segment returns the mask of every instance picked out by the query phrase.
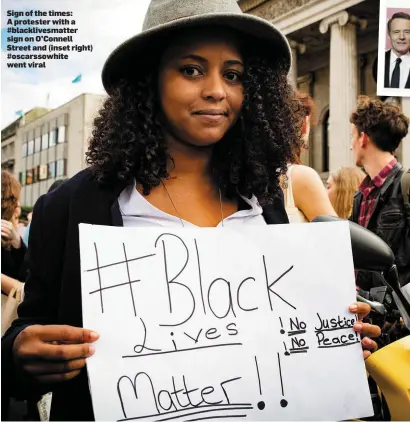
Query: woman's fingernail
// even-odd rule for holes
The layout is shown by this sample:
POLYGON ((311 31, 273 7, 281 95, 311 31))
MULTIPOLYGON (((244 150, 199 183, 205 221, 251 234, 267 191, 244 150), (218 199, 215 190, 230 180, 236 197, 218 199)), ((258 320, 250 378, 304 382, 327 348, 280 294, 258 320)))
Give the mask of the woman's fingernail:
POLYGON ((359 323, 355 323, 354 326, 353 325, 355 331, 360 332, 362 329, 363 325, 359 323))
POLYGON ((89 335, 90 339, 93 341, 98 339, 99 338, 99 334, 97 332, 91 331, 89 335))
POLYGON ((89 346, 89 356, 91 356, 95 353, 95 349, 94 346, 90 345, 89 346))
POLYGON ((365 339, 364 337, 364 344, 367 345, 371 345, 372 343, 370 339, 366 337, 365 339))
POLYGON ((354 304, 350 306, 349 309, 351 312, 357 312, 358 308, 358 306, 354 304))

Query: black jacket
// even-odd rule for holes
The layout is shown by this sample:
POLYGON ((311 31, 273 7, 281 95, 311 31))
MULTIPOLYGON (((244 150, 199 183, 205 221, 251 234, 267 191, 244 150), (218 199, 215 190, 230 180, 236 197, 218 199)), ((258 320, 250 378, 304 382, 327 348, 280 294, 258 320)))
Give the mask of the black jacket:
POLYGON ((1 247, 1 273, 23 282, 25 278, 24 275, 23 265, 26 252, 26 247, 22 239, 21 241, 21 246, 18 250, 12 247, 8 248, 4 247, 1 247))
MULTIPOLYGON (((384 82, 384 87, 386 88, 390 88, 390 62, 391 50, 387 50, 385 54, 385 63, 384 82)), ((404 88, 406 89, 410 89, 410 71, 404 88)))
MULTIPOLYGON (((401 188, 401 178, 403 173, 403 169, 400 163, 397 163, 379 190, 374 210, 369 221, 368 229, 384 240, 390 247, 395 255, 395 261, 398 268, 401 284, 403 285, 410 280, 410 225, 406 218, 402 193, 401 188)), ((380 286, 384 285, 380 274, 359 271, 356 282, 362 289, 368 290, 372 287, 380 286)), ((355 194, 352 218, 354 222, 358 223, 362 193, 359 191, 355 194)))
MULTIPOLYGON (((79 237, 78 224, 83 223, 102 225, 122 226, 122 219, 117 200, 118 196, 125 186, 119 184, 109 189, 103 189, 94 181, 91 172, 87 169, 79 173, 52 192, 39 198, 34 208, 30 234, 27 260, 29 272, 25 287, 25 298, 19 309, 19 317, 5 334, 2 340, 2 391, 14 397, 26 398, 39 392, 38 386, 20 381, 13 365, 12 348, 15 337, 27 326, 33 324, 65 324, 82 327, 81 287, 79 237)), ((86 370, 83 370, 78 377, 53 387, 51 420, 94 420, 86 370)), ((284 207, 283 198, 279 198, 274 204, 264 207, 263 214, 268 224, 289 223, 284 207)))

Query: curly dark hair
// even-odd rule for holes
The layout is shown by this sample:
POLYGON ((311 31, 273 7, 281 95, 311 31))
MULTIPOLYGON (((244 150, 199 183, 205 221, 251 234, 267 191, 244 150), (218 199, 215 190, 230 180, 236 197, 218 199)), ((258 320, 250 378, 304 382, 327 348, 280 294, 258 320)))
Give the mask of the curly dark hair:
MULTIPOLYGON (((229 198, 234 198, 239 194, 249 198, 252 194, 256 196, 261 204, 271 203, 280 192, 279 175, 285 173, 287 164, 291 157, 292 145, 298 141, 299 133, 298 126, 301 120, 299 104, 291 87, 288 83, 284 64, 254 54, 245 60, 244 91, 244 100, 242 112, 238 121, 214 147, 210 164, 210 171, 223 194, 229 198)), ((148 195, 153 187, 157 186, 168 177, 167 164, 169 158, 163 132, 155 75, 151 73, 147 72, 135 80, 122 81, 106 100, 94 122, 95 125, 87 154, 87 160, 94 172, 97 181, 106 184, 120 180, 130 184, 135 180, 142 185, 144 195, 148 195)))
POLYGON ((373 99, 367 96, 359 96, 356 110, 351 114, 350 121, 357 127, 359 131, 368 135, 372 141, 380 150, 392 153, 398 148, 403 138, 407 135, 409 126, 409 120, 401 111, 400 107, 394 103, 384 102, 378 99, 373 99))

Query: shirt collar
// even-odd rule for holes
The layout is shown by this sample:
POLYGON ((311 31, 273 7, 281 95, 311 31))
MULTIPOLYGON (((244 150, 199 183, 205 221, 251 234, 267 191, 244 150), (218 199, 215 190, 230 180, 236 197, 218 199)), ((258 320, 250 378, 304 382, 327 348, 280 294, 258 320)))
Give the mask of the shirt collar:
POLYGON ((363 180, 359 187, 359 189, 363 194, 363 192, 366 188, 373 187, 380 188, 383 184, 397 163, 397 159, 395 158, 394 158, 372 179, 368 176, 363 180))
MULTIPOLYGON (((159 210, 150 203, 148 201, 144 196, 137 191, 136 180, 134 184, 126 187, 119 196, 118 201, 122 215, 129 216, 135 215, 136 213, 140 216, 162 216, 163 212, 159 210)), ((247 198, 241 195, 241 197, 251 208, 239 211, 226 218, 231 218, 257 216, 263 214, 263 209, 254 195, 250 198, 247 198)))
MULTIPOLYGON (((395 52, 393 48, 389 51, 391 51, 390 58, 390 64, 395 63, 396 59, 399 58, 395 52)), ((407 53, 399 57, 403 60, 403 59, 406 60, 410 59, 410 51, 407 52, 407 53)))

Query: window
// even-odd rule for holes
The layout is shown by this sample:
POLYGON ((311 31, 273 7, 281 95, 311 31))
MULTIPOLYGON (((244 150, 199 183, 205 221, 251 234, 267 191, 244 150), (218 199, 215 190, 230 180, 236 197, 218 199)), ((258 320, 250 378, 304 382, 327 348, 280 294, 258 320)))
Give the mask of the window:
POLYGON ((41 137, 38 137, 36 138, 35 139, 34 151, 35 153, 41 151, 41 137))
POLYGON ((22 148, 22 157, 26 157, 27 155, 27 143, 23 143, 22 148))
POLYGON ((35 183, 39 181, 39 166, 36 166, 33 170, 33 183, 35 183))
POLYGON ((21 174, 21 183, 23 187, 26 183, 26 171, 22 171, 21 174))
POLYGON ((39 180, 46 180, 48 177, 48 166, 46 165, 40 165, 39 168, 39 180))
POLYGON ((56 176, 56 162, 53 162, 48 164, 48 178, 55 178, 56 176))
POLYGON ((56 162, 56 175, 57 177, 61 176, 65 176, 66 174, 66 161, 65 159, 61 159, 56 162))
POLYGON ((34 151, 34 140, 30 140, 27 145, 28 145, 27 150, 27 154, 28 156, 33 155, 34 151))
POLYGON ((26 175, 26 184, 29 185, 33 183, 33 169, 29 169, 31 170, 27 170, 26 175))
POLYGON ((58 143, 64 143, 65 141, 65 126, 60 126, 58 129, 58 143))
POLYGON ((22 172, 19 172, 19 183, 22 184, 22 172))
POLYGON ((56 145, 57 141, 57 129, 53 129, 50 133, 49 143, 49 147, 52 147, 56 145))
POLYGON ((40 149, 44 150, 48 148, 48 133, 44 133, 42 136, 42 148, 40 149))

